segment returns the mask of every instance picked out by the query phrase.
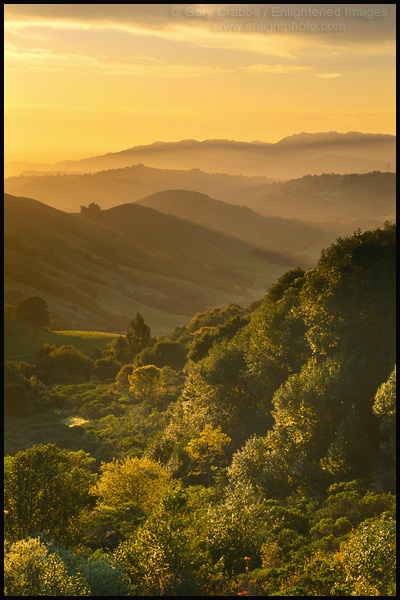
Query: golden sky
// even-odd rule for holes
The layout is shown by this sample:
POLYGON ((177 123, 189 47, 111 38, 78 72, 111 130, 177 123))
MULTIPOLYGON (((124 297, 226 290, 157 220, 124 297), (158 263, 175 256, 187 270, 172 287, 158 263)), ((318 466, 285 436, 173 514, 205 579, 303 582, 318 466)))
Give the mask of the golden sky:
POLYGON ((102 154, 156 141, 176 141, 189 138, 201 140, 213 138, 274 142, 293 133, 322 131, 395 133, 395 5, 361 4, 245 4, 151 4, 5 4, 5 159, 50 162, 102 154))

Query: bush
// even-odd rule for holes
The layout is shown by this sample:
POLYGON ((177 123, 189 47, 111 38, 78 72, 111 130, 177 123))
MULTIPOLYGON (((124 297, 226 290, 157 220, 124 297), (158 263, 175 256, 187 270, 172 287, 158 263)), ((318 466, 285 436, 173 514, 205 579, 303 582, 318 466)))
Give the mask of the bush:
POLYGON ((101 358, 96 360, 93 366, 92 375, 98 377, 99 380, 111 379, 115 379, 119 371, 121 366, 119 362, 112 358, 101 358))
POLYGON ((39 371, 44 382, 48 384, 55 383, 78 383, 89 379, 93 366, 93 360, 81 351, 70 345, 64 345, 52 350, 40 359, 37 364, 39 371))
POLYGON ((385 513, 378 518, 367 520, 360 525, 357 530, 343 546, 341 550, 342 554, 342 561, 347 577, 352 589, 351 595, 368 596, 380 596, 393 595, 395 590, 396 575, 395 571, 396 561, 396 528, 395 521, 385 513))
POLYGON ((5 545, 4 576, 4 592, 6 596, 91 596, 89 588, 80 574, 69 576, 65 565, 57 552, 50 553, 44 543, 38 538, 32 538, 5 545))

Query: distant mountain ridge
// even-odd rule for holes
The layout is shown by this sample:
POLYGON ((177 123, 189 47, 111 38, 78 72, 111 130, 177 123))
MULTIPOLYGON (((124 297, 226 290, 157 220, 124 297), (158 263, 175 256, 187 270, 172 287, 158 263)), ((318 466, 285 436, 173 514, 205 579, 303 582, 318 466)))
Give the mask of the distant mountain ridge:
POLYGON ((246 204, 255 211, 268 217, 273 215, 288 218, 309 220, 317 224, 325 221, 340 222, 348 220, 360 220, 370 219, 374 220, 374 226, 378 226, 386 219, 395 220, 396 210, 396 174, 384 172, 372 172, 363 174, 325 174, 318 176, 305 176, 298 179, 253 187, 247 195, 246 204))
POLYGON ((53 164, 23 163, 11 163, 5 166, 6 176, 18 174, 25 171, 95 172, 106 169, 121 168, 141 163, 151 167, 166 169, 185 169, 198 168, 210 173, 224 173, 287 179, 299 177, 305 174, 320 174, 326 172, 352 172, 356 163, 358 170, 385 170, 389 162, 394 169, 395 159, 395 136, 384 134, 371 134, 355 132, 341 133, 334 132, 320 133, 302 133, 284 138, 276 143, 268 143, 259 141, 245 142, 230 140, 182 140, 178 142, 157 142, 147 145, 136 146, 120 151, 74 161, 64 161, 53 164), (353 165, 347 170, 343 158, 353 159, 353 165))

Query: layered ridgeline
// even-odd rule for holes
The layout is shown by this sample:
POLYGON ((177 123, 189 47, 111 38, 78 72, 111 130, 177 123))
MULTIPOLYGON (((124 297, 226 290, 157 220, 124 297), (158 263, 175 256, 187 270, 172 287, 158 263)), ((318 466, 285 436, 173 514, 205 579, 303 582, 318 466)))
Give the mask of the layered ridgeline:
POLYGON ((327 221, 332 222, 347 222, 350 226, 355 225, 365 229, 378 225, 380 220, 394 220, 396 212, 396 174, 389 172, 379 172, 375 171, 369 173, 340 175, 332 173, 316 176, 307 175, 299 179, 256 187, 249 193, 246 204, 255 211, 263 215, 275 215, 284 217, 305 219, 315 222, 327 221))
POLYGON ((137 204, 128 204, 97 212, 88 210, 79 214, 68 214, 32 199, 5 195, 5 298, 7 303, 13 303, 25 297, 39 296, 47 300, 55 329, 88 329, 104 331, 125 331, 130 318, 137 310, 143 314, 155 333, 166 331, 185 322, 197 312, 206 308, 231 302, 247 303, 261 296, 266 288, 287 269, 302 263, 301 259, 272 250, 261 250, 257 246, 219 232, 137 204))
POLYGON ((264 249, 273 249, 281 252, 298 253, 305 254, 317 260, 322 249, 337 239, 337 232, 334 226, 330 229, 313 223, 295 219, 262 216, 246 206, 233 205, 222 201, 211 198, 207 195, 186 190, 166 190, 139 200, 137 204, 150 207, 166 214, 171 214, 195 223, 218 230, 264 249))
POLYGON ((250 177, 217 173, 208 173, 195 169, 191 170, 173 169, 157 169, 140 164, 124 168, 111 169, 92 174, 72 174, 28 175, 12 177, 5 180, 5 191, 13 195, 33 197, 53 207, 68 211, 78 211, 80 206, 89 202, 97 202, 105 209, 124 203, 133 202, 151 194, 168 189, 183 189, 197 191, 232 203, 236 197, 247 196, 248 190, 255 186, 259 186, 271 182, 267 177, 250 177))
MULTIPOLYGON (((155 169, 143 166, 133 166, 128 168, 105 171, 94 174, 26 176, 5 179, 5 192, 18 196, 33 197, 52 206, 63 210, 77 212, 81 206, 96 201, 104 210, 123 203, 138 201, 155 193, 171 190, 190 190, 230 204, 243 205, 264 216, 274 216, 310 220, 315 222, 331 224, 346 221, 348 228, 339 232, 350 234, 359 227, 366 229, 378 226, 395 215, 395 173, 381 172, 341 175, 337 174, 306 176, 286 182, 269 183, 267 178, 205 173, 196 169, 192 171, 155 169)), ((158 203, 158 209, 168 213, 172 205, 170 196, 158 203)), ((190 217, 189 212, 183 213, 178 216, 190 217)), ((184 211, 181 203, 178 211, 184 211)))
POLYGON ((96 172, 102 170, 120 168, 142 163, 150 167, 165 169, 186 169, 199 168, 207 172, 253 175, 286 179, 300 177, 305 174, 340 173, 347 173, 377 170, 387 170, 388 164, 393 169, 395 165, 395 136, 379 134, 367 134, 355 132, 342 133, 332 132, 310 134, 305 132, 284 138, 276 143, 267 143, 259 141, 247 142, 220 139, 200 141, 188 139, 177 142, 156 142, 150 145, 138 146, 122 151, 75 161, 65 161, 54 164, 24 163, 11 163, 6 166, 6 176, 18 174, 24 171, 61 172, 96 172))

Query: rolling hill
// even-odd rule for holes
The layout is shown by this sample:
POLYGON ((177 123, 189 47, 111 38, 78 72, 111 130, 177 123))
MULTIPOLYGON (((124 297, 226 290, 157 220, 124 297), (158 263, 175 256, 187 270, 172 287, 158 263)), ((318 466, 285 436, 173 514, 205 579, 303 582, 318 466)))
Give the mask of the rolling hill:
POLYGON ((303 133, 284 138, 276 143, 267 143, 258 141, 246 142, 219 139, 199 141, 190 139, 177 142, 158 142, 143 146, 137 146, 121 151, 75 161, 65 161, 54 164, 11 163, 5 166, 7 175, 14 175, 26 171, 81 172, 93 172, 130 166, 140 163, 153 167, 164 169, 185 169, 198 168, 210 173, 216 172, 233 174, 256 175, 282 179, 296 178, 306 174, 320 174, 327 172, 347 173, 387 169, 387 164, 395 165, 395 136, 379 134, 367 134, 355 132, 341 133, 334 132, 318 133, 303 133))
POLYGON ((210 197, 201 193, 185 190, 164 190, 135 202, 143 206, 147 206, 167 214, 171 214, 198 224, 214 229, 265 249, 283 253, 308 254, 318 260, 322 248, 336 240, 337 236, 336 232, 309 222, 292 219, 285 219, 278 216, 268 217, 261 216, 246 206, 233 205, 210 197))
MULTIPOLYGON (((257 237, 251 243, 258 243, 260 235, 265 240, 263 227, 255 226, 254 212, 265 217, 278 217, 308 221, 323 227, 327 232, 327 237, 320 243, 333 242, 336 236, 354 232, 359 227, 363 230, 381 225, 385 220, 394 220, 396 200, 395 173, 381 172, 342 175, 336 174, 310 175, 284 182, 267 183, 267 178, 205 173, 196 169, 190 171, 166 170, 140 166, 135 166, 92 174, 16 177, 5 179, 5 191, 17 196, 34 197, 40 201, 59 209, 74 212, 79 211, 80 206, 95 202, 105 209, 122 204, 135 202, 162 192, 162 202, 152 207, 214 228, 217 221, 220 231, 245 239, 247 224, 251 233, 257 237), (181 190, 182 194, 193 193, 189 211, 188 200, 178 205, 176 200, 173 206, 165 194, 169 190, 181 190), (227 203, 233 205, 246 206, 255 212, 228 210, 227 203), (213 203, 207 206, 214 216, 209 221, 202 203, 213 203), (332 229, 335 233, 334 239, 329 236, 332 229), (239 226, 233 222, 244 219, 239 226), (218 203, 217 198, 226 204, 218 203)), ((280 240, 282 234, 287 235, 283 247, 290 252, 304 251, 295 245, 297 232, 288 242, 287 233, 294 234, 283 223, 276 221, 272 223, 280 240)), ((275 235, 269 227, 268 238, 272 240, 275 235)), ((280 242, 269 248, 282 249, 280 242)), ((317 245, 314 249, 314 257, 321 247, 317 245)), ((299 225, 293 223, 294 230, 299 231, 299 225)), ((150 201, 156 203, 155 197, 150 201)))
POLYGON ((72 345, 82 351, 90 355, 97 348, 104 348, 117 337, 115 334, 102 332, 88 331, 52 331, 13 320, 5 320, 4 329, 5 353, 4 357, 6 361, 29 361, 45 342, 58 347, 64 345, 72 345))
POLYGON ((81 214, 69 214, 32 199, 5 195, 5 301, 12 304, 24 297, 39 295, 48 302, 54 329, 79 329, 101 331, 125 331, 129 324, 129 319, 138 311, 142 313, 154 333, 162 333, 184 323, 197 312, 213 306, 223 305, 232 302, 247 303, 263 295, 268 287, 284 272, 300 262, 295 258, 263 252, 255 246, 219 232, 137 204, 121 205, 102 212, 97 219, 86 218, 81 214))
POLYGON ((53 207, 70 212, 79 211, 80 206, 96 201, 104 210, 124 203, 133 202, 151 194, 168 189, 187 189, 217 197, 228 202, 247 196, 247 191, 254 186, 259 186, 271 181, 266 177, 246 177, 241 175, 213 174, 203 172, 198 169, 184 170, 158 169, 137 165, 129 167, 104 171, 93 174, 76 174, 28 176, 13 177, 6 179, 4 184, 6 192, 14 195, 32 197, 53 207))

